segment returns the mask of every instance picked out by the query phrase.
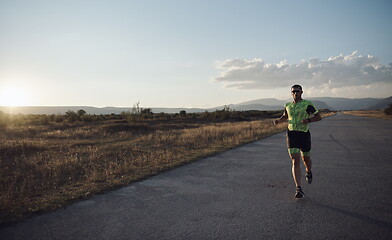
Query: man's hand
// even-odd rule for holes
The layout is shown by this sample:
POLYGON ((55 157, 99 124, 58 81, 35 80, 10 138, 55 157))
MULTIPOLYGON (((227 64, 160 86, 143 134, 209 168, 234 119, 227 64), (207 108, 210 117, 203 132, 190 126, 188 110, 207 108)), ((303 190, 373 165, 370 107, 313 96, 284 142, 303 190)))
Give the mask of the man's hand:
POLYGON ((276 125, 287 120, 288 119, 287 115, 288 116, 286 109, 285 109, 284 113, 281 117, 274 120, 273 119, 273 124, 276 125))
POLYGON ((301 122, 305 124, 309 124, 310 123, 309 119, 305 119, 301 121, 301 122))

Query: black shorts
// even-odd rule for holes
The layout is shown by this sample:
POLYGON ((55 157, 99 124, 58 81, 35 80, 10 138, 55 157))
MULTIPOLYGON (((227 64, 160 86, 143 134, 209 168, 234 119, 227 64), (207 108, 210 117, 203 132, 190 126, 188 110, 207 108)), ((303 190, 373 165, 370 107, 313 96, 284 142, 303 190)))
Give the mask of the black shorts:
POLYGON ((286 139, 287 141, 287 147, 290 149, 296 148, 301 150, 301 152, 310 152, 311 148, 311 136, 310 131, 305 132, 299 131, 287 131, 286 139))

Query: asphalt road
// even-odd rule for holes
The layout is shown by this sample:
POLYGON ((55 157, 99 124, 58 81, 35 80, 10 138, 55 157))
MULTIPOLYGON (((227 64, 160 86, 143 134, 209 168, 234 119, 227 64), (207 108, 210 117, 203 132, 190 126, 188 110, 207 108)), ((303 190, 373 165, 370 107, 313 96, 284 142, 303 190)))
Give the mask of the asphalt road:
POLYGON ((303 183, 305 199, 294 199, 295 188, 291 175, 291 163, 286 150, 284 132, 273 136, 178 168, 118 190, 83 201, 57 211, 28 219, 15 225, 0 228, 0 239, 152 239, 392 239, 392 122, 381 120, 344 115, 337 115, 311 125, 313 144, 313 167, 314 181, 310 185, 303 183))

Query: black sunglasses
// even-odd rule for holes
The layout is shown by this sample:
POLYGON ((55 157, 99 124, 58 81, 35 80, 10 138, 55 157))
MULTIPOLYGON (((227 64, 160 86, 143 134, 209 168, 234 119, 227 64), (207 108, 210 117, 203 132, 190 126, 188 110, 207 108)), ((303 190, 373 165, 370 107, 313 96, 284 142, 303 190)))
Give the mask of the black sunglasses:
POLYGON ((303 92, 300 90, 293 90, 292 93, 303 92))

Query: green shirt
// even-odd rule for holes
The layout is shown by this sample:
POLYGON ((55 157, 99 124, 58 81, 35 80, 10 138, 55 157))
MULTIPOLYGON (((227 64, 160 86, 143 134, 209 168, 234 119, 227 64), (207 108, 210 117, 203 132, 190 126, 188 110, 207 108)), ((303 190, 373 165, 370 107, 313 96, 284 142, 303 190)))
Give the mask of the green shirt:
POLYGON ((307 124, 302 123, 302 120, 309 118, 314 114, 316 114, 318 111, 315 107, 310 101, 306 100, 301 100, 301 101, 297 103, 293 102, 288 103, 285 105, 285 109, 288 115, 288 130, 291 131, 298 131, 307 132, 309 129, 309 125, 307 124))

